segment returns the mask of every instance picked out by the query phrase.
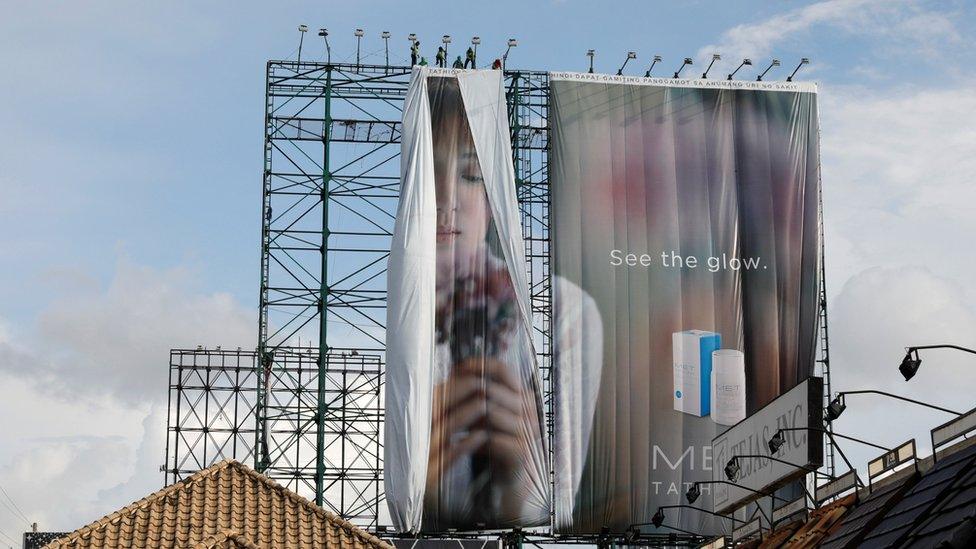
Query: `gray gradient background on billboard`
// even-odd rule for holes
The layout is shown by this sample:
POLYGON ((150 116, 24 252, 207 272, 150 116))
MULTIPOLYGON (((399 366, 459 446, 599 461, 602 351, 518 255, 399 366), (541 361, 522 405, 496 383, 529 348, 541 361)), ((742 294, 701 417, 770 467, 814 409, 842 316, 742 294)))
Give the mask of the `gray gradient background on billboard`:
MULTIPOLYGON (((572 510, 556 508, 558 531, 595 532, 605 525, 618 532, 633 523, 646 522, 659 505, 683 504, 687 483, 710 479, 709 441, 723 429, 709 418, 686 415, 672 410, 672 333, 690 329, 712 330, 722 335, 722 347, 745 351, 748 412, 752 412, 812 373, 817 343, 819 151, 816 94, 807 92, 738 90, 589 82, 557 79, 552 81, 552 137, 551 168, 555 275, 581 287, 596 303, 602 318, 604 357, 591 434, 572 510), (709 272, 703 258, 722 255, 760 258, 759 269, 709 272), (612 250, 651 255, 651 266, 610 266, 609 255, 612 250), (661 252, 699 257, 698 269, 662 268, 661 252)), ((695 531, 718 529, 705 514, 674 509, 675 525, 695 531)), ((574 431, 558 429, 560 408, 556 408, 555 452, 571 444, 574 431)), ((711 508, 707 486, 698 505, 711 508)), ((556 487, 571 481, 556 474, 556 487)))

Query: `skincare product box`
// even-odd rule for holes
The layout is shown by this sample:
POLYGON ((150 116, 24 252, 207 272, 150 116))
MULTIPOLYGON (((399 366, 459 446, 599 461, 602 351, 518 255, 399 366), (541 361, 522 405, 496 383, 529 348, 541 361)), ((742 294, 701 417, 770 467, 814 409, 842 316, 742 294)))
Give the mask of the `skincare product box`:
POLYGON ((700 330, 689 330, 673 333, 673 405, 675 410, 700 417, 710 415, 712 363, 713 352, 721 347, 721 336, 717 333, 700 330))
POLYGON ((744 355, 741 351, 729 349, 720 349, 712 352, 711 415, 713 421, 721 425, 732 426, 746 418, 746 383, 744 355))

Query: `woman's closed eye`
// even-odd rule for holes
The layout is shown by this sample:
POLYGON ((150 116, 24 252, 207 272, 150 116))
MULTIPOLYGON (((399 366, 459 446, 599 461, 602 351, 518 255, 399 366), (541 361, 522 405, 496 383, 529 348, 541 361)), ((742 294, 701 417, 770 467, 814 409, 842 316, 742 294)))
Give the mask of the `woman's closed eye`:
POLYGON ((466 183, 473 184, 483 184, 484 180, 480 173, 476 173, 468 174, 466 173, 461 175, 461 180, 466 183))

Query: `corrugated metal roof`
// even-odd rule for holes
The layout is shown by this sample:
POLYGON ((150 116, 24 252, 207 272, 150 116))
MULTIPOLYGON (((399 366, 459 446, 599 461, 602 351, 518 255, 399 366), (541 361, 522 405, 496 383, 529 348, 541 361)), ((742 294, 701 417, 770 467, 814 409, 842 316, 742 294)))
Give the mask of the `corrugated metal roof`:
MULTIPOLYGON (((976 458, 976 445, 970 447, 942 458, 898 501, 884 517, 881 522, 866 535, 862 542, 862 547, 892 547, 901 544, 912 528, 929 517, 932 511, 958 483, 959 476, 966 476, 967 471, 971 472, 976 458)), ((976 501, 971 499, 968 503, 971 512, 976 501)), ((948 510, 949 515, 957 515, 954 511, 948 510)))
POLYGON ((919 478, 918 473, 913 473, 898 481, 887 484, 882 487, 877 487, 869 494, 861 499, 861 503, 845 516, 842 525, 824 540, 821 546, 826 548, 835 549, 850 547, 857 547, 865 534, 881 521, 884 515, 919 478))

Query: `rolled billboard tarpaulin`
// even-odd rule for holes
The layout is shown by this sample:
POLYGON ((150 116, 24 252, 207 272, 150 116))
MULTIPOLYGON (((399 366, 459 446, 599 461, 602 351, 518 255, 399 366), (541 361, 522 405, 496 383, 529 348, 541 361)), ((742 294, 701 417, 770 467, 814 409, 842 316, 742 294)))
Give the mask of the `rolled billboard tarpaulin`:
MULTIPOLYGON (((554 368, 553 450, 555 531, 562 533, 622 532, 632 524, 648 522, 660 506, 686 504, 684 495, 694 482, 712 480, 712 438, 813 374, 817 344, 819 272, 819 155, 816 90, 812 84, 698 81, 550 73, 550 178, 553 246, 554 368), (560 312, 585 309, 581 316, 587 338, 559 327, 560 312)), ((667 525, 702 533, 727 533, 731 524, 692 509, 670 509, 667 525)), ((711 511, 711 485, 705 484, 695 505, 711 511)), ((767 454, 758 440, 755 448, 740 448, 738 453, 767 454)))
POLYGON ((528 288, 505 99, 501 71, 455 71, 415 67, 403 113, 400 203, 396 219, 388 273, 387 363, 384 473, 387 499, 395 526, 402 532, 490 529, 548 524, 550 513, 549 476, 541 392, 532 339, 528 288))

